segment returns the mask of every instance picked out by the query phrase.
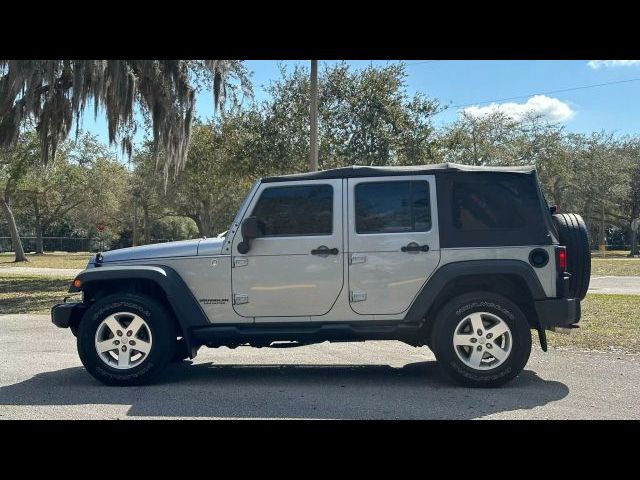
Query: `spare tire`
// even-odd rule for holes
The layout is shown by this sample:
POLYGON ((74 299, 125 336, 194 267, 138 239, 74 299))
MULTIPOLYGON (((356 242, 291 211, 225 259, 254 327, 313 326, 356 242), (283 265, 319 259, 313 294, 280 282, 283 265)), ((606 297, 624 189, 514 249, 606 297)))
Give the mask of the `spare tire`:
POLYGON ((565 246, 567 251, 567 270, 571 275, 569 283, 569 288, 568 297, 582 299, 586 296, 589 285, 591 270, 591 258, 589 236, 585 223, 580 215, 576 214, 553 214, 553 221, 558 233, 560 245, 565 246))

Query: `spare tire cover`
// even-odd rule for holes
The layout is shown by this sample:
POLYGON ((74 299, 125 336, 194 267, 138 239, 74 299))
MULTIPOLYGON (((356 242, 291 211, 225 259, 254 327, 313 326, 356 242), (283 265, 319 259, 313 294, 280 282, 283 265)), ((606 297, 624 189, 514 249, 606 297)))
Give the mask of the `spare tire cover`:
POLYGON ((589 236, 585 223, 580 215, 568 213, 570 214, 557 214, 553 215, 553 222, 558 232, 560 245, 565 246, 567 251, 567 271, 571 274, 568 297, 583 299, 586 295, 589 285, 591 270, 591 258, 589 236))

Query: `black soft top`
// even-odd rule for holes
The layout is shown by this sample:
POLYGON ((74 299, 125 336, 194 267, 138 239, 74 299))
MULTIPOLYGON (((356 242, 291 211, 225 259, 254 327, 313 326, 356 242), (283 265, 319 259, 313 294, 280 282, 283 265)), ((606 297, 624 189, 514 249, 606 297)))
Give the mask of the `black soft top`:
POLYGON ((440 164, 409 166, 381 167, 373 166, 353 166, 306 173, 266 177, 261 180, 264 183, 293 181, 367 177, 413 175, 436 174, 463 172, 494 172, 523 174, 535 175, 535 166, 506 167, 482 166, 474 166, 451 163, 442 163, 440 164))

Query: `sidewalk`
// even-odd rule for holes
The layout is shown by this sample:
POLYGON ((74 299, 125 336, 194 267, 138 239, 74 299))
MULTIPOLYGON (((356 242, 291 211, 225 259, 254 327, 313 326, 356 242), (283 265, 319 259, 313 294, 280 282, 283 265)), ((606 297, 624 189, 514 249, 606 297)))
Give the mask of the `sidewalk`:
POLYGON ((590 282, 588 293, 617 294, 636 295, 640 295, 640 276, 592 276, 590 282))
POLYGON ((57 277, 64 276, 71 278, 75 277, 82 269, 49 268, 39 267, 41 268, 33 267, 0 267, 0 275, 28 275, 49 276, 53 276, 57 277))

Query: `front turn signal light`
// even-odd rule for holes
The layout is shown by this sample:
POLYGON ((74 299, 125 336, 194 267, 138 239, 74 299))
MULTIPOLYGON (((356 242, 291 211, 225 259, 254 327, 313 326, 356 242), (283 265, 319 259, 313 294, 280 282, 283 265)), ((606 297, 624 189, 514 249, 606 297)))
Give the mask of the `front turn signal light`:
POLYGON ((81 285, 81 280, 76 278, 76 279, 73 280, 72 284, 74 288, 78 288, 79 289, 81 285))

